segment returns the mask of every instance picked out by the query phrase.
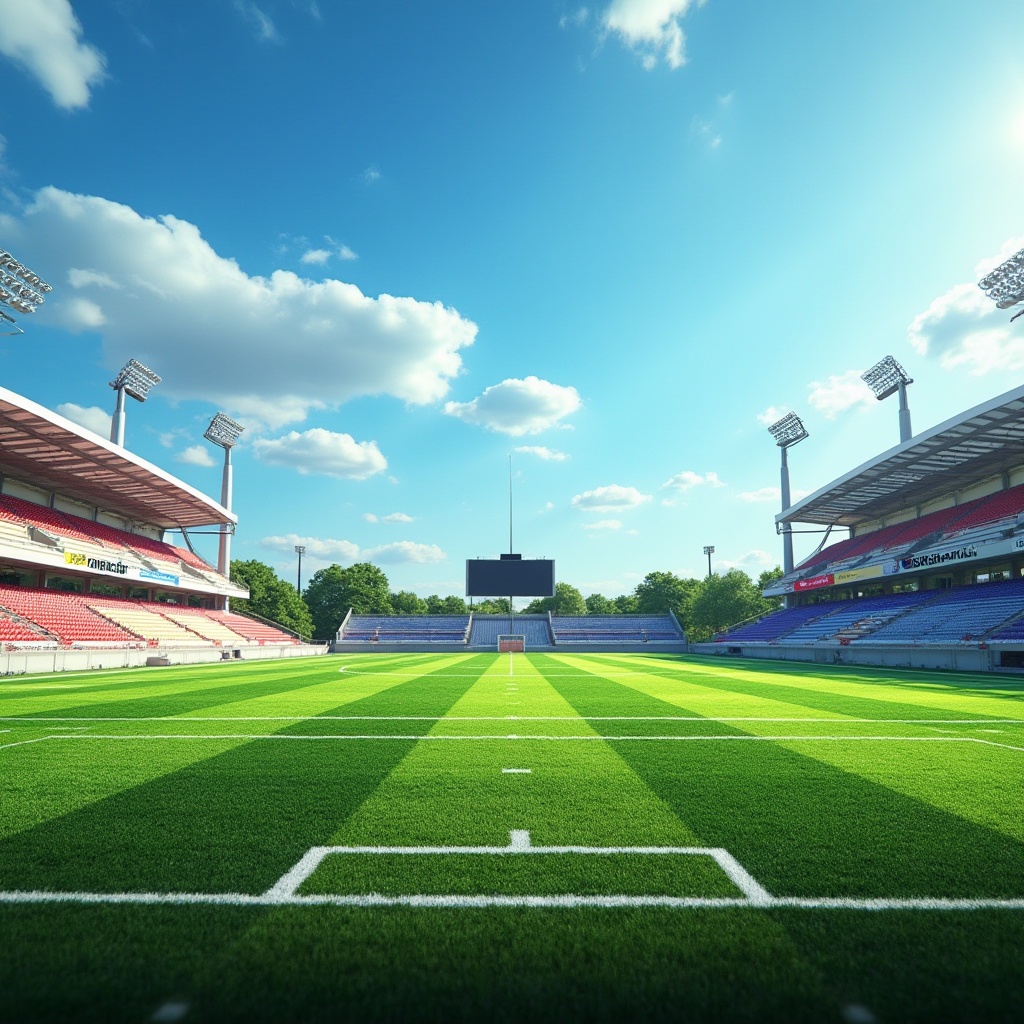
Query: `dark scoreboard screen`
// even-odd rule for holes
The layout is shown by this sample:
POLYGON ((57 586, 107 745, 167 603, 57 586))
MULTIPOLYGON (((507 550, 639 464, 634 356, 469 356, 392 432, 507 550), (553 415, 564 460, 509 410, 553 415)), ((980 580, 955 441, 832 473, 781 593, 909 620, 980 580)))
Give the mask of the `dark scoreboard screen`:
POLYGON ((471 559, 466 562, 466 597, 552 597, 555 592, 555 564, 553 560, 536 559, 504 558, 500 559, 471 559))

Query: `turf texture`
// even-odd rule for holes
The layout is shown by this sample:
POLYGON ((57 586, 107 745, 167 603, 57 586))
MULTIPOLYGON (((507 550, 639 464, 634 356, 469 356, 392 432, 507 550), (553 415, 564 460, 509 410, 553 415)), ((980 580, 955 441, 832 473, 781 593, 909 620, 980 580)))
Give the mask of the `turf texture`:
POLYGON ((20 678, 0 680, 0 1021, 409 1021, 720 1020, 863 1021, 1016 1020, 1024 1010, 1024 686, 1009 678, 794 665, 661 655, 412 653, 20 678))

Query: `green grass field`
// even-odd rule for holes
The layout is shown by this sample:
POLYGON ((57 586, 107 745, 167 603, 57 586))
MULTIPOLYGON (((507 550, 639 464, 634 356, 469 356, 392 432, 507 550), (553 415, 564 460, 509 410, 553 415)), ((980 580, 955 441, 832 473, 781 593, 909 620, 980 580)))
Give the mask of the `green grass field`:
POLYGON ((871 1021, 1018 1020, 1024 1012, 1024 687, 1007 678, 831 668, 651 655, 399 654, 15 678, 0 681, 0 1021, 745 1020, 871 1021))

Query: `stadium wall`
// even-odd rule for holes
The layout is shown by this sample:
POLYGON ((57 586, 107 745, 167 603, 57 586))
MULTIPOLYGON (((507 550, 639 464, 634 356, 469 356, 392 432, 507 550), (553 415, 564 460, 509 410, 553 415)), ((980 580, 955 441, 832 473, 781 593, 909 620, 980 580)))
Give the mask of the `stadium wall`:
POLYGON ((0 676, 89 670, 217 663, 229 660, 249 661, 318 656, 328 652, 327 645, 288 644, 244 647, 162 648, 84 648, 6 651, 0 652, 0 676))
POLYGON ((779 644, 732 644, 724 643, 700 643, 688 645, 690 653, 725 657, 827 664, 976 672, 1020 672, 1024 670, 1003 668, 1001 664, 1001 653, 1007 650, 1006 645, 992 646, 985 644, 954 646, 907 647, 903 646, 871 646, 861 642, 844 646, 787 646, 779 644))

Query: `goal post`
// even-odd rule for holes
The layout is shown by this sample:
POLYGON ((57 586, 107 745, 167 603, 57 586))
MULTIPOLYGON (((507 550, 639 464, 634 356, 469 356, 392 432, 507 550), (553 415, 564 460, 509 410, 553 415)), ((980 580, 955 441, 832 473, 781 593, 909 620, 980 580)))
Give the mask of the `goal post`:
POLYGON ((499 634, 497 638, 498 650, 499 653, 517 652, 525 652, 525 635, 517 634, 499 634))

